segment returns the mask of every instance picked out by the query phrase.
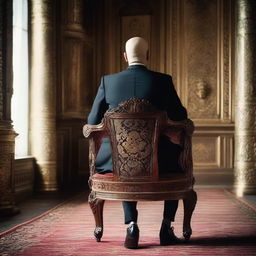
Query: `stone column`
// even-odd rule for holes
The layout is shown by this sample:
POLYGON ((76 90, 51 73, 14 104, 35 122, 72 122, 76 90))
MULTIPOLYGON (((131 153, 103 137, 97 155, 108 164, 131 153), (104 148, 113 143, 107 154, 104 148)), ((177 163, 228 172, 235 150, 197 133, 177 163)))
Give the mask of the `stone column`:
POLYGON ((58 189, 57 181, 56 152, 56 62, 55 17, 55 0, 30 0, 31 39, 30 40, 31 45, 30 76, 30 83, 31 93, 30 97, 31 101, 30 132, 30 153, 36 158, 37 168, 37 182, 36 189, 43 191, 53 191, 58 189))
POLYGON ((236 56, 235 71, 236 96, 235 103, 235 191, 238 196, 242 196, 244 194, 256 194, 256 1, 246 0, 236 0, 236 37, 235 52, 236 56))
POLYGON ((14 201, 13 163, 14 157, 14 146, 16 134, 13 129, 11 118, 11 113, 12 81, 12 1, 4 0, 0 0, 0 216, 12 215, 18 212, 18 210, 15 206, 14 201))

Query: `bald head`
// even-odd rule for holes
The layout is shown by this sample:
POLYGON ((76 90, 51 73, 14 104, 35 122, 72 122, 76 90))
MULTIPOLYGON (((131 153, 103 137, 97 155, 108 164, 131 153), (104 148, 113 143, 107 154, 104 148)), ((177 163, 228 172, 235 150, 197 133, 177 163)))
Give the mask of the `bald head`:
POLYGON ((132 37, 134 38, 130 38, 126 43, 125 47, 125 51, 124 55, 126 60, 129 64, 129 65, 135 63, 142 63, 146 65, 147 64, 148 56, 148 44, 146 40, 141 37, 132 37))

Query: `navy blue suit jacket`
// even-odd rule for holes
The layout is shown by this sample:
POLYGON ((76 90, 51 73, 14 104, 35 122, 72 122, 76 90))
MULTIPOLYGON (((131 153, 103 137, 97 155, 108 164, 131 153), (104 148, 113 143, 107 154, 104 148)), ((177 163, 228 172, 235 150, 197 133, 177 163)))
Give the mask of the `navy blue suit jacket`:
MULTIPOLYGON (((95 99, 90 113, 88 117, 88 124, 100 124, 105 112, 109 109, 117 107, 119 103, 127 100, 133 97, 135 97, 148 100, 160 110, 166 111, 169 119, 177 121, 187 119, 187 111, 182 105, 174 87, 171 76, 161 73, 152 71, 141 65, 132 65, 125 70, 119 73, 103 76, 95 99)), ((99 172, 112 169, 111 147, 108 138, 102 140, 102 144, 96 159, 96 167, 99 172)), ((177 162, 178 153, 173 151, 173 145, 166 140, 160 140, 160 146, 158 147, 164 149, 159 151, 159 162, 161 169, 169 170, 173 163, 170 164, 170 154, 173 155, 173 159, 177 162)))

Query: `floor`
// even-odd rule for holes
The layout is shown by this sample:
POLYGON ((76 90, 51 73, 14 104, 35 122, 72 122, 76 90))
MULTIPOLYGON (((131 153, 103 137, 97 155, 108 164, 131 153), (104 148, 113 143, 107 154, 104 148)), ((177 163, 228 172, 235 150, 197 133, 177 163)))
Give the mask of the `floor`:
MULTIPOLYGON (((120 202, 112 200, 106 201, 104 208, 104 232, 101 243, 97 243, 93 237, 94 225, 93 215, 86 200, 88 194, 82 193, 76 196, 70 197, 63 203, 31 222, 26 222, 26 225, 20 225, 0 235, 0 255, 33 256, 43 255, 48 256, 128 256, 169 255, 176 256, 180 255, 193 256, 205 255, 246 256, 256 256, 256 211, 252 209, 247 201, 248 197, 237 200, 229 191, 221 189, 197 189, 198 201, 193 216, 192 223, 193 235, 187 244, 182 238, 183 212, 182 202, 178 210, 174 224, 175 234, 182 239, 181 244, 166 246, 159 246, 159 231, 161 223, 163 208, 163 203, 158 201, 150 202, 138 202, 138 210, 139 214, 138 223, 140 230, 139 248, 135 251, 124 248, 124 241, 127 227, 123 225, 123 212, 120 202)), ((249 200, 253 199, 249 195, 249 200)))
MULTIPOLYGON (((30 198, 24 201, 17 204, 18 208, 20 209, 20 213, 16 215, 11 217, 7 217, 0 219, 0 233, 10 229, 15 226, 27 221, 31 219, 42 215, 46 213, 51 209, 68 200, 69 200, 82 191, 77 191, 70 193, 66 192, 51 194, 35 194, 30 198)), ((256 195, 247 195, 243 197, 240 200, 248 204, 248 207, 256 209, 256 195)), ((87 200, 87 198, 84 199, 87 200)))
POLYGON ((75 196, 77 194, 82 192, 79 191, 75 191, 77 192, 72 192, 50 193, 39 193, 35 194, 30 198, 25 200, 18 203, 17 202, 17 206, 20 211, 21 212, 13 216, 9 217, 0 218, 0 233, 12 228, 13 227, 20 224, 25 222, 31 219, 39 216, 46 213, 51 209, 75 196))

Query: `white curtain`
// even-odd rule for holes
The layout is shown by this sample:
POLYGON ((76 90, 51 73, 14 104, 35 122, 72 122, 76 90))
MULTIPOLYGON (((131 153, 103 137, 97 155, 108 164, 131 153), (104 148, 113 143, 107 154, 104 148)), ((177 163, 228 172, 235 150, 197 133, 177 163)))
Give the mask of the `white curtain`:
POLYGON ((19 134, 16 138, 15 145, 15 157, 23 157, 28 155, 28 124, 29 108, 28 85, 28 25, 28 11, 27 0, 13 0, 13 85, 12 108, 12 118, 15 131, 19 134))

